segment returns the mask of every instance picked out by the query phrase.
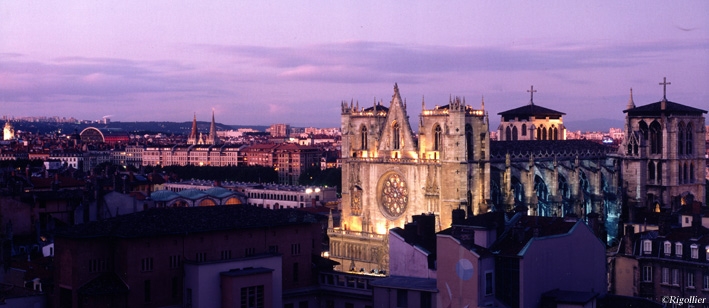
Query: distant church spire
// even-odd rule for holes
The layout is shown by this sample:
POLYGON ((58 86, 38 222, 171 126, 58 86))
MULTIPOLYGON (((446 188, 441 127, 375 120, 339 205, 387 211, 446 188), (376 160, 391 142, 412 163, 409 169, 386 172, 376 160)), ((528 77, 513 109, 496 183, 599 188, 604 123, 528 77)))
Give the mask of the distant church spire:
POLYGON ((190 135, 188 137, 188 144, 197 144, 198 140, 197 122, 196 119, 196 111, 193 118, 193 121, 190 135))
POLYGON ((627 110, 632 109, 636 107, 634 103, 633 94, 633 90, 634 89, 630 88, 630 95, 627 107, 626 108, 627 110))
POLYGON ((211 145, 217 144, 217 140, 216 127, 214 113, 214 108, 212 111, 212 119, 210 127, 210 130, 207 142, 209 144, 213 144, 211 145))
POLYGON ((481 109, 484 111, 485 108, 484 95, 481 97, 481 109))

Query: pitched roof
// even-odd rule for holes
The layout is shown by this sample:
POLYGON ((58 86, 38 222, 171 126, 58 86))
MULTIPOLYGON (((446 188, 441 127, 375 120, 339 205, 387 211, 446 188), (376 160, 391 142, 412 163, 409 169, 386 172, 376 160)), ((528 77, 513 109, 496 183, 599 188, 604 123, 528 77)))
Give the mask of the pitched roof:
POLYGON ((504 117, 514 116, 521 117, 526 117, 533 116, 537 117, 542 116, 560 116, 565 114, 565 113, 554 110, 537 105, 533 104, 529 104, 524 106, 509 110, 498 113, 500 115, 504 117))
POLYGON ((491 250, 499 252, 500 255, 519 255, 526 246, 528 242, 534 238, 541 238, 550 236, 568 234, 573 229, 575 225, 584 223, 578 221, 568 220, 558 217, 522 216, 514 226, 510 226, 503 234, 499 236, 497 241, 492 245, 491 250))
POLYGON ((623 112, 631 116, 651 115, 655 115, 663 112, 673 114, 697 115, 701 115, 703 113, 707 113, 707 111, 673 102, 669 101, 665 101, 665 110, 662 109, 662 101, 649 104, 630 109, 624 110, 623 112))
POLYGON ((111 218, 106 220, 71 226, 58 231, 56 237, 81 238, 111 237, 116 238, 137 238, 181 234, 272 227, 316 223, 317 219, 314 215, 292 209, 270 210, 247 205, 226 205, 224 206, 169 208, 155 208, 140 212, 111 218))

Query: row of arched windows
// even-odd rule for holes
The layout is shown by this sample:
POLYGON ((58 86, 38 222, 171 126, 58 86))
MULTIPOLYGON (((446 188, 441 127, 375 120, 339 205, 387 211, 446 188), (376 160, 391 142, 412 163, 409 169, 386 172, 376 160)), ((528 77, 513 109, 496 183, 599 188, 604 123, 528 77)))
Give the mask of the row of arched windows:
MULTIPOLYGON (((554 126, 548 128, 544 128, 543 125, 536 129, 536 140, 559 140, 559 129, 554 126)), ((514 141, 519 139, 518 137, 519 133, 516 126, 508 126, 505 130, 505 140, 510 141, 514 141)), ((522 124, 521 131, 521 136, 527 136, 527 128, 526 124, 522 124)))
POLYGON ((692 122, 685 125, 683 121, 678 124, 678 130, 677 134, 678 138, 677 150, 679 155, 693 155, 693 132, 692 122))
POLYGON ((654 120, 649 126, 643 121, 639 121, 639 127, 644 140, 648 141, 650 148, 650 154, 662 154, 662 128, 658 121, 654 120))

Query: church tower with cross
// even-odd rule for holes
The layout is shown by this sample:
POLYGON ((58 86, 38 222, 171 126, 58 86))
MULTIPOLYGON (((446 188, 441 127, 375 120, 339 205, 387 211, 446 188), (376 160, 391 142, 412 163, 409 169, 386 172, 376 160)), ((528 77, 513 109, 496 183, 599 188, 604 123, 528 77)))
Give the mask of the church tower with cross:
POLYGON ((500 125, 498 127, 498 140, 503 141, 530 140, 566 140, 566 129, 563 123, 563 116, 565 113, 543 107, 534 103, 534 93, 538 91, 532 86, 526 91, 530 93, 530 101, 527 105, 498 113, 501 117, 500 125))
POLYGON ((625 113, 625 139, 619 150, 622 160, 621 184, 624 190, 624 202, 627 206, 630 222, 637 222, 645 213, 671 211, 677 210, 679 206, 690 203, 694 200, 702 202, 705 198, 705 152, 706 146, 704 138, 706 132, 704 115, 707 111, 673 102, 667 99, 667 86, 672 84, 664 79, 660 84, 663 88, 663 96, 660 101, 642 106, 636 106, 632 96, 632 88, 625 113))

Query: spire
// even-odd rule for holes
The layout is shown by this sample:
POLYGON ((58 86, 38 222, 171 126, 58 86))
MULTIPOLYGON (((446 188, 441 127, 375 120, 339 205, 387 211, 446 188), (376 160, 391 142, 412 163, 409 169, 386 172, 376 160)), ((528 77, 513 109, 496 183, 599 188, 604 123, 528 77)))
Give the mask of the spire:
POLYGON ((630 95, 628 103, 626 107, 626 110, 632 109, 636 107, 634 103, 633 94, 633 90, 634 89, 630 88, 630 95))
POLYGON ((214 109, 212 109, 212 119, 210 127, 210 130, 208 138, 208 143, 212 144, 216 144, 217 138, 216 127, 215 122, 214 109))
POLYGON ((196 114, 195 112, 193 119, 193 121, 191 131, 189 136, 188 137, 188 144, 197 144, 198 132, 197 127, 196 114))
POLYGON ((481 99, 481 108, 484 112, 485 109, 484 96, 485 95, 483 95, 481 99))
POLYGON ((422 96, 422 111, 425 110, 425 98, 426 97, 422 96))

